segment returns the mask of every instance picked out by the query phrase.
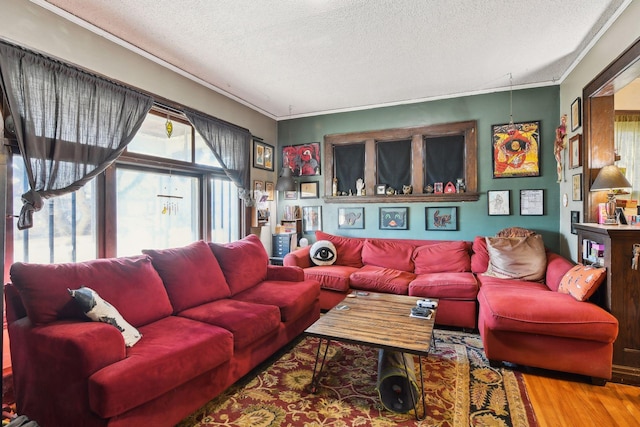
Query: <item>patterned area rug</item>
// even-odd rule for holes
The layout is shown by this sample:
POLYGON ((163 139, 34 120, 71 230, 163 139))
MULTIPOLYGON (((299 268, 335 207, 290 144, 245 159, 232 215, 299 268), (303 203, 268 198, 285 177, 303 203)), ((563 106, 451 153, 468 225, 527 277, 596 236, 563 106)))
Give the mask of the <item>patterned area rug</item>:
POLYGON ((427 358, 422 357, 427 415, 423 421, 416 421, 413 411, 403 414, 387 411, 381 403, 376 389, 378 349, 337 342, 331 343, 317 394, 310 394, 309 387, 312 377, 318 339, 309 337, 302 338, 291 348, 248 376, 180 423, 179 427, 228 426, 256 427, 323 426, 444 426, 537 426, 521 374, 507 369, 495 369, 490 367, 482 349, 482 343, 478 335, 442 330, 435 330, 436 346, 427 358))

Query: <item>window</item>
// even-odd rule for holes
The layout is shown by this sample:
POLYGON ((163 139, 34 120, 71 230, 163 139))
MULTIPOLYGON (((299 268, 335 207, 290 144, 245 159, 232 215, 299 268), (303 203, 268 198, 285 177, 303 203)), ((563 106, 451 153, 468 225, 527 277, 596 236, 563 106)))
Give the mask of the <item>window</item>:
POLYGON ((227 243, 239 239, 239 201, 236 186, 227 179, 215 177, 210 179, 210 198, 211 204, 210 208, 211 214, 211 236, 210 240, 219 243, 227 243))

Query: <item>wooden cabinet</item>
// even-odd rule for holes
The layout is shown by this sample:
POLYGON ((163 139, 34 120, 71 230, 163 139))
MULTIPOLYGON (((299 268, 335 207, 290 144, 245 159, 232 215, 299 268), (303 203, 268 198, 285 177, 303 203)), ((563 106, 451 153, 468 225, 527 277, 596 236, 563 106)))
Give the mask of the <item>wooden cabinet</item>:
POLYGON ((606 281, 599 289, 595 296, 595 302, 610 312, 619 320, 619 334, 614 344, 612 377, 612 381, 624 383, 640 384, 640 270, 632 270, 632 258, 634 244, 640 244, 640 227, 620 225, 608 226, 589 223, 574 224, 578 234, 578 251, 579 263, 590 264, 588 257, 583 256, 583 247, 591 241, 603 246, 603 252, 600 260, 607 271, 606 281))

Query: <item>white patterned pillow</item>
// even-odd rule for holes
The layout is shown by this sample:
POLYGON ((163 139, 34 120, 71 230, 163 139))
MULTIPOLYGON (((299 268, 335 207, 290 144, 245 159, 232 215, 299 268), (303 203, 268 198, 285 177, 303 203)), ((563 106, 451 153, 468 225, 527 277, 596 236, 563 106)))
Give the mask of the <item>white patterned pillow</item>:
POLYGON ((310 249, 310 257, 312 262, 316 265, 322 266, 325 265, 331 265, 335 263, 337 258, 337 252, 335 246, 330 241, 326 240, 319 240, 312 245, 310 249))
POLYGON ((75 290, 68 289, 69 294, 73 297, 88 318, 92 320, 110 324, 117 328, 122 333, 126 347, 131 347, 139 341, 142 336, 140 332, 125 320, 116 308, 100 297, 98 293, 90 288, 84 286, 75 290))

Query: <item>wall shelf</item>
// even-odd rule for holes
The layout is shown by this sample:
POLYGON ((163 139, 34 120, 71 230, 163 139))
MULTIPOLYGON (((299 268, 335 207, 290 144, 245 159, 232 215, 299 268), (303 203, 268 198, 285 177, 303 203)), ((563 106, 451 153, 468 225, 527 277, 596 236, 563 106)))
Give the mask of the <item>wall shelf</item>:
POLYGON ((382 196, 384 195, 362 196, 327 196, 323 197, 324 203, 346 203, 350 204, 361 203, 411 203, 420 202, 425 203, 436 202, 440 203, 457 202, 478 201, 479 197, 479 193, 466 192, 464 193, 420 194, 398 195, 382 196))

